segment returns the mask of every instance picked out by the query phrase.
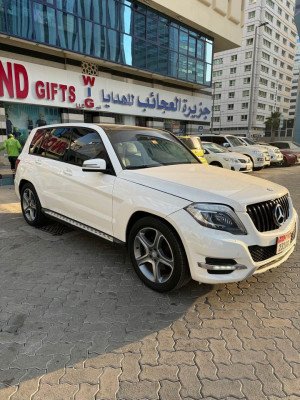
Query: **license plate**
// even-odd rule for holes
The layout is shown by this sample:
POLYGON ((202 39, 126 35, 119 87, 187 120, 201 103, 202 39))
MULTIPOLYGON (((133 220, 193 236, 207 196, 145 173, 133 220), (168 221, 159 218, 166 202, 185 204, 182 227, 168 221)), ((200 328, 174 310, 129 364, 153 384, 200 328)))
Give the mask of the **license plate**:
POLYGON ((291 237, 292 233, 291 232, 277 238, 277 249, 276 254, 278 254, 285 250, 287 248, 288 248, 291 242, 291 237))
POLYGON ((251 168, 251 165, 247 165, 246 168, 248 170, 252 169, 251 168))
POLYGON ((265 159, 266 161, 270 161, 270 157, 266 156, 265 159))

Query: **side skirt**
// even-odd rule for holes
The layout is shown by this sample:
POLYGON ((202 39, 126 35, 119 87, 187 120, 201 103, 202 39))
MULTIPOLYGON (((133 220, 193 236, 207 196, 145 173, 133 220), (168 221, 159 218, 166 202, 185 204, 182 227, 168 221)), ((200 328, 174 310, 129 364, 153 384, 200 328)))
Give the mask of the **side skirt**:
POLYGON ((97 236, 110 242, 118 244, 125 245, 125 242, 124 242, 97 229, 89 226, 80 222, 48 209, 43 208, 42 211, 45 215, 49 216, 50 218, 58 221, 62 223, 76 228, 97 236))

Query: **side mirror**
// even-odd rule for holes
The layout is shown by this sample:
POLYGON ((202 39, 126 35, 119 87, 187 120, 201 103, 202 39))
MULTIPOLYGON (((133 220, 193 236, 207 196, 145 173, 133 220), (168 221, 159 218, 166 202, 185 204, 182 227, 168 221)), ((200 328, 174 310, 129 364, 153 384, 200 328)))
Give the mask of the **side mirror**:
POLYGON ((222 145, 223 147, 228 148, 230 147, 230 144, 226 142, 225 141, 222 145))
POLYGON ((103 172, 107 170, 106 161, 103 159, 92 159, 84 161, 82 168, 83 171, 88 172, 103 172))

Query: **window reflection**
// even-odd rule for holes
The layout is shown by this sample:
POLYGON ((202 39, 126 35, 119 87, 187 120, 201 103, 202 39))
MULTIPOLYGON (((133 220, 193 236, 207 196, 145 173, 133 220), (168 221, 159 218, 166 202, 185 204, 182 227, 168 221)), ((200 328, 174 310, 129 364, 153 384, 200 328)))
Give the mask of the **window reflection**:
POLYGON ((38 3, 33 3, 33 17, 35 28, 35 39, 39 42, 45 43, 56 46, 56 34, 55 13, 55 9, 51 8, 38 3))
POLYGON ((130 0, 0 0, 0 32, 73 51, 118 63, 128 65, 169 76, 210 86, 213 50, 213 42, 206 36, 173 20, 169 17, 163 15, 143 4, 130 0))

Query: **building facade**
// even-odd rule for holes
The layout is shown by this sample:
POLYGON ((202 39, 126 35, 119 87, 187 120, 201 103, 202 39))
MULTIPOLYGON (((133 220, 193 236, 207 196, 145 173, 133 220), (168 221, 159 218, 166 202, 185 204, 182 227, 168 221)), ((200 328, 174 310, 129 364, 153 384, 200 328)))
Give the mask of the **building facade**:
POLYGON ((291 94, 290 104, 289 113, 289 119, 290 119, 294 120, 296 113, 296 106, 298 90, 299 75, 300 67, 300 40, 298 35, 297 37, 296 51, 295 55, 294 64, 293 76, 291 94))
POLYGON ((294 8, 295 2, 291 0, 246 0, 245 23, 243 30, 242 48, 216 53, 214 59, 213 75, 214 99, 213 122, 213 130, 253 136, 265 136, 265 122, 272 112, 277 111, 281 113, 284 119, 288 119, 293 82, 293 73, 297 31, 294 22, 294 8))
MULTIPOLYGON (((298 143, 300 143, 300 81, 298 78, 297 92, 296 99, 293 99, 293 105, 295 105, 295 114, 294 118, 295 118, 294 124, 293 139, 298 143)), ((296 0, 295 9, 295 21, 299 36, 300 34, 300 0, 296 0)))
POLYGON ((0 0, 0 125, 2 141, 10 132, 17 131, 26 136, 33 127, 62 122, 102 122, 128 124, 168 129, 174 132, 195 132, 209 128, 211 116, 211 89, 213 52, 231 49, 239 46, 244 17, 243 0, 224 0, 189 0, 189 7, 180 0, 142 1, 124 0, 0 0))

